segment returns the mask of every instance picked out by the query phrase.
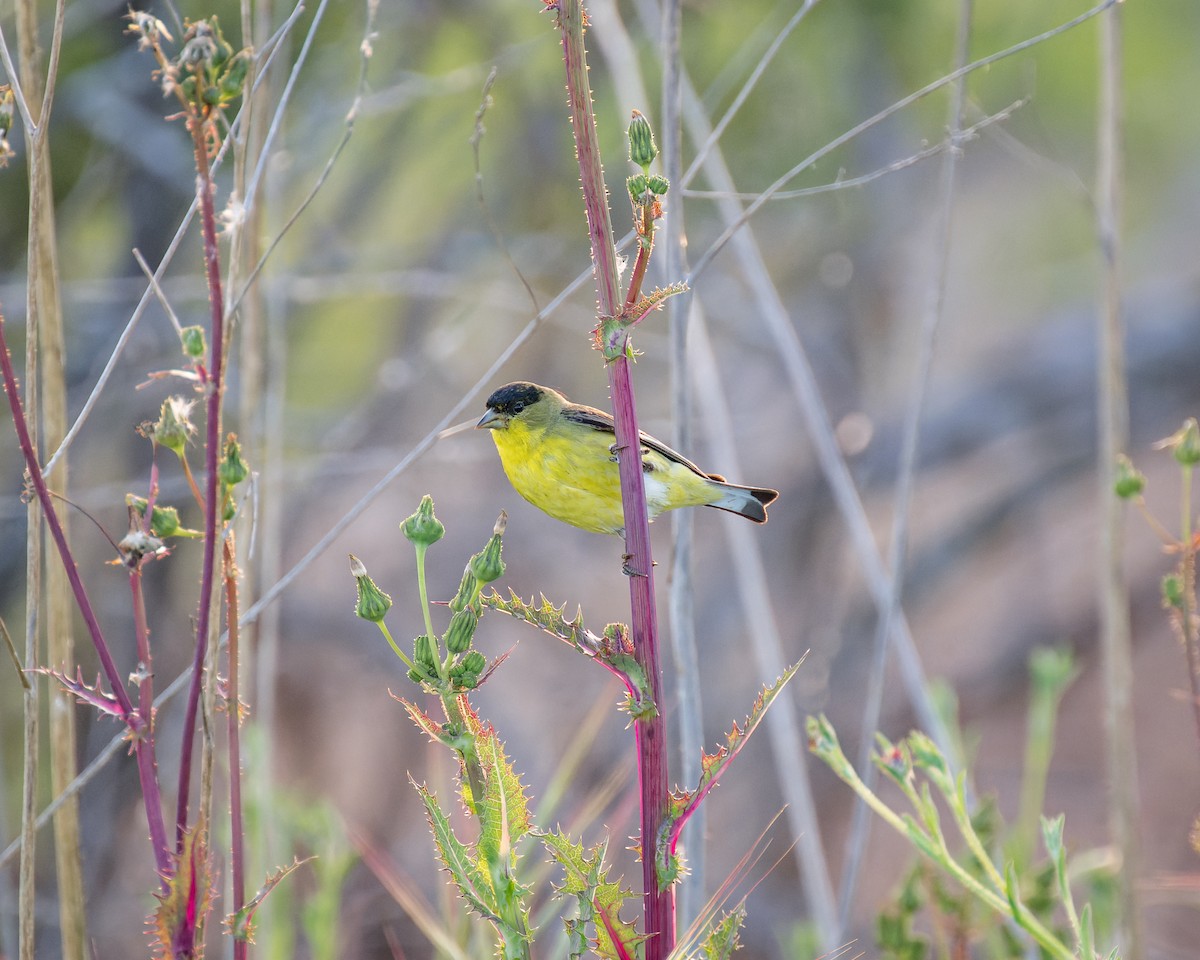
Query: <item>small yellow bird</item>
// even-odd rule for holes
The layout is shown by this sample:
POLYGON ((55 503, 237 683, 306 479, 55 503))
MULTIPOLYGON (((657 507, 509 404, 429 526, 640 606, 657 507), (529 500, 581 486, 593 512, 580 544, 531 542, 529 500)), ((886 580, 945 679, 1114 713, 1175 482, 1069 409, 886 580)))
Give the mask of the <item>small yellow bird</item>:
MULTIPOLYGON (((570 402, 564 395, 550 388, 520 381, 501 386, 487 399, 487 410, 475 428, 490 430, 509 481, 522 497, 554 518, 592 532, 623 535, 624 525, 613 417, 602 410, 570 402)), ((641 436, 641 454, 649 518, 653 519, 667 509, 703 505, 733 512, 759 523, 767 522, 765 507, 778 497, 778 491, 729 484, 720 475, 706 474, 680 454, 643 432, 641 436)))

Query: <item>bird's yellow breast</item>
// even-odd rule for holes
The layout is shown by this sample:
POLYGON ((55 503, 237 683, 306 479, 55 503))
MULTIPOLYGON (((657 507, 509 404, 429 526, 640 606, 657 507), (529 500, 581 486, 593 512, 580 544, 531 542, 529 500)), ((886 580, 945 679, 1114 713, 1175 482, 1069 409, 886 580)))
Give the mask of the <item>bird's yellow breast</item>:
MULTIPOLYGON (((531 426, 515 418, 504 428, 491 431, 507 476, 519 495, 551 516, 591 532, 620 533, 624 526, 618 465, 611 449, 613 434, 578 424, 557 424, 552 427, 531 426)), ((706 478, 654 451, 642 451, 648 511, 651 519, 667 509, 713 503, 721 497, 706 478)))

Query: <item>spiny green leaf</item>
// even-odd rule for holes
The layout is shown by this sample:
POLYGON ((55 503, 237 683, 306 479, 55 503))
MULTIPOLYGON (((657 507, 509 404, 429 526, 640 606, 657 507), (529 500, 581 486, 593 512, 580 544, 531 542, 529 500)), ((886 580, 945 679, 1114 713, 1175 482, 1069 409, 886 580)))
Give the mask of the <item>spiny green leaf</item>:
POLYGON ((515 844, 531 830, 527 795, 511 763, 505 755, 502 742, 491 724, 480 724, 474 716, 467 721, 479 725, 473 732, 476 743, 476 749, 485 777, 485 790, 484 801, 480 808, 481 833, 478 844, 481 855, 489 860, 505 853, 513 861, 515 844), (502 850, 502 835, 506 832, 507 851, 502 850))
POLYGON ((746 910, 744 904, 740 904, 724 915, 711 929, 700 946, 699 956, 705 960, 727 960, 739 947, 739 931, 746 918, 746 910))
POLYGON ((253 916, 268 894, 286 877, 313 858, 309 857, 304 860, 294 858, 291 864, 281 868, 267 877, 263 885, 251 900, 238 911, 225 917, 224 923, 231 936, 238 940, 253 942, 253 916))
POLYGON ((584 626, 582 611, 578 609, 574 619, 565 618, 565 605, 555 606, 542 594, 540 604, 525 601, 510 589, 507 600, 494 590, 479 597, 482 605, 538 627, 553 636, 570 644, 578 651, 602 664, 624 682, 630 694, 626 709, 634 719, 647 719, 656 710, 649 692, 650 688, 643 669, 636 659, 632 646, 627 640, 628 632, 619 625, 609 624, 601 635, 584 626))
POLYGON ((660 886, 665 887, 678 877, 681 867, 675 855, 675 845, 683 826, 718 780, 761 722, 768 708, 800 666, 801 661, 786 669, 774 683, 762 689, 743 725, 734 722, 724 744, 712 754, 702 753, 700 781, 694 790, 676 790, 669 795, 667 815, 659 832, 657 856, 660 886))
POLYGON ((557 888, 560 896, 574 896, 578 906, 578 918, 565 922, 575 956, 582 956, 588 945, 587 936, 590 928, 595 939, 594 953, 605 960, 618 960, 622 955, 629 956, 641 938, 631 924, 620 920, 619 915, 622 904, 634 896, 632 892, 607 879, 607 869, 604 863, 607 844, 603 842, 585 851, 582 844, 575 841, 561 831, 537 834, 547 851, 563 870, 564 882, 557 888))
POLYGON ((174 859, 176 868, 168 879, 166 893, 156 894, 159 904, 153 918, 153 935, 158 956, 165 958, 175 958, 177 944, 184 939, 203 944, 203 927, 212 902, 212 868, 202 828, 198 825, 184 833, 181 851, 174 859), (191 926, 190 934, 185 938, 180 936, 186 924, 191 926))
POLYGON ((491 885, 487 877, 481 873, 475 859, 469 850, 454 834, 449 821, 432 792, 425 786, 412 781, 425 805, 427 816, 438 852, 439 859, 450 875, 466 904, 482 918, 494 922, 499 921, 498 906, 492 899, 491 885))

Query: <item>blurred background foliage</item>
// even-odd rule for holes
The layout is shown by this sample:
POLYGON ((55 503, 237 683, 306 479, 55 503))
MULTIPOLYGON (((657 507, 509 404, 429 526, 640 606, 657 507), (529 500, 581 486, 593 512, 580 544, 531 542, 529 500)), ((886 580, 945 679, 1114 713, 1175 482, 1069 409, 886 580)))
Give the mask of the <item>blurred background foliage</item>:
MULTIPOLYGON (((315 199, 274 253, 240 324, 231 374, 227 427, 239 431, 258 477, 244 607, 287 570, 463 396, 534 315, 522 276, 542 307, 589 263, 557 38, 538 0, 382 0, 353 135, 315 199), (478 202, 472 137, 487 75, 497 69, 478 157, 486 215, 478 202), (488 231, 492 218, 521 278, 488 231)), ((969 77, 967 123, 1027 101, 962 148, 945 307, 924 422, 905 603, 927 670, 958 690, 982 789, 1015 804, 1029 650, 1046 643, 1074 647, 1085 669, 1066 699, 1046 810, 1066 810, 1069 839, 1091 846, 1106 840, 1096 638, 1095 324, 1099 271, 1090 194, 1095 171, 1097 34, 1095 21, 969 77)), ((387 695, 403 687, 403 670, 371 626, 354 620, 344 554, 353 549, 397 601, 393 632, 420 631, 411 556, 395 525, 430 491, 450 535, 430 556, 431 594, 445 595, 501 508, 510 511, 505 587, 583 606, 590 624, 628 616, 619 542, 561 526, 520 501, 507 485, 489 439, 469 432, 438 441, 311 565, 257 623, 250 703, 263 745, 255 761, 264 871, 291 858, 295 828, 272 824, 270 796, 312 806, 399 865, 436 908, 446 898, 408 774, 446 787, 448 772, 387 695)), ((886 553, 902 411, 912 388, 916 334, 933 287, 940 159, 930 159, 856 188, 767 203, 751 224, 779 294, 805 346, 886 553)), ((194 195, 188 142, 124 28, 124 2, 70 1, 51 135, 72 411, 79 411, 144 288, 131 248, 156 265, 194 195)), ((1200 125, 1189 94, 1200 87, 1200 7, 1192 0, 1124 4, 1127 173, 1124 198, 1133 458, 1151 475, 1150 503, 1174 517, 1176 488, 1169 457, 1149 450, 1199 407, 1200 125)), ((826 710, 853 746, 875 614, 773 346, 733 256, 725 250, 694 283, 718 353, 721 381, 696 384, 729 398, 745 481, 783 491, 759 537, 789 658, 812 651, 791 689, 797 710, 826 710)), ((834 136, 950 70, 960 4, 945 0, 826 0, 790 35, 718 142, 738 189, 753 195, 834 136)), ((1158 608, 1156 580, 1170 562, 1136 521, 1129 526, 1145 861, 1140 871, 1152 957, 1192 957, 1200 923, 1188 833, 1200 784, 1181 657, 1158 608)), ((363 2, 309 3, 268 80, 277 97, 316 10, 324 14, 266 165, 259 233, 272 238, 311 189, 345 130, 361 64, 363 2)), ((546 791, 594 701, 616 701, 616 686, 547 639, 487 617, 479 635, 484 648, 513 655, 479 696, 535 796, 546 791)), ((124 492, 146 489, 149 447, 133 433, 174 387, 146 376, 178 365, 177 337, 153 303, 117 363, 115 377, 72 452, 72 497, 112 533, 125 527, 124 492)), ((152 866, 138 823, 133 760, 121 756, 83 793, 85 867, 96 956, 142 956, 152 866)), ((658 120, 657 3, 625 0, 592 12, 592 80, 618 232, 626 229, 624 125, 633 107, 658 120), (619 28, 628 31, 651 102, 622 102, 597 35, 619 28)), ((744 713, 762 678, 749 653, 720 518, 705 510, 696 520, 697 631, 708 742, 744 713)), ((684 64, 712 122, 722 115, 799 3, 693 0, 684 9, 684 64)), ((490 388, 519 377, 557 386, 584 403, 606 404, 605 371, 588 344, 594 301, 589 279, 470 400, 461 420, 477 418, 490 388)), ((710 893, 782 805, 763 737, 709 803, 710 893)), ((939 90, 801 173, 788 188, 827 184, 892 165, 945 138, 947 92, 939 90)), ((395 901, 361 862, 343 873, 341 958, 392 956, 389 935, 412 957, 432 953, 395 901)), ((160 687, 186 665, 200 547, 185 544, 147 576, 160 687)), ((558 809, 565 824, 615 768, 627 779, 584 838, 632 833, 630 735, 610 711, 558 809)), ((0 295, 17 358, 23 337, 26 186, 22 144, 0 178, 0 295)), ((0 430, 0 611, 10 626, 22 623, 24 517, 19 456, 10 430, 0 430)), ((788 956, 805 904, 794 862, 786 856, 751 898, 747 956, 788 956)), ((970 56, 985 56, 1086 10, 1083 2, 976 1, 970 56)), ((80 516, 72 521, 82 567, 125 663, 133 663, 128 601, 104 539, 80 516)), ((635 375, 643 428, 670 437, 666 324, 649 318, 635 375)), ((0 838, 16 835, 20 788, 18 680, 0 670, 0 838)), ((894 840, 876 829, 855 917, 868 956, 871 916, 909 864, 894 840)), ((196 229, 191 230, 163 285, 183 324, 200 322, 206 307, 196 229)), ((712 201, 674 185, 667 215, 682 211, 694 260, 724 227, 712 201)), ((835 879, 849 806, 845 790, 824 770, 812 771, 835 879)), ((239 5, 152 4, 167 25, 215 13, 238 44, 239 5)), ((902 691, 888 683, 883 726, 897 736, 913 721, 902 691)), ((97 754, 115 729, 82 713, 81 762, 97 754)), ((52 857, 44 840, 46 957, 54 956, 52 857)), ((198 525, 178 476, 166 477, 164 491, 198 525)), ((268 1, 254 15, 274 29, 292 8, 268 1)), ((2 922, 11 931, 13 872, 6 867, 2 922)), ((689 453, 710 469, 733 473, 698 442, 689 453)), ((671 525, 657 524, 663 591, 671 525)), ((296 929, 298 957, 321 938, 296 929)), ((11 39, 12 3, 0 0, 0 21, 11 39)), ((164 746, 179 718, 163 709, 164 746)), ((791 842, 777 824, 777 856, 791 842)), ((697 146, 685 135, 685 169, 697 146)))

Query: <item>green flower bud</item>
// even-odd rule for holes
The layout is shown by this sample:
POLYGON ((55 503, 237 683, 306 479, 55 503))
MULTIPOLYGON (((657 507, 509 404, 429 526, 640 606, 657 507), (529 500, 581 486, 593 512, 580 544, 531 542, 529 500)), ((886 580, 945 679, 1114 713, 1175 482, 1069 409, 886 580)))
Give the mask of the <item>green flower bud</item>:
POLYGON ((181 343, 184 355, 193 360, 201 360, 206 356, 207 350, 206 338, 204 328, 198 325, 183 327, 180 333, 181 343))
POLYGON ((432 499, 429 495, 425 495, 422 499, 417 511, 406 519, 401 526, 402 531, 405 537, 419 547, 427 547, 435 543, 444 536, 445 530, 443 524, 434 516, 434 505, 432 499))
POLYGON ((630 146, 629 157, 631 162, 641 167, 646 171, 659 152, 649 122, 639 111, 633 110, 630 124, 628 130, 628 137, 630 146))
POLYGON ((432 637, 423 634, 414 639, 414 661, 419 665, 427 668, 431 673, 436 673, 438 663, 437 650, 432 637))
POLYGON ((215 67, 223 67, 233 54, 233 47, 225 38, 219 24, 219 18, 214 14, 211 18, 211 26, 216 44, 216 49, 213 55, 212 62, 215 67))
POLYGON ((1146 479, 1142 473, 1137 470, 1128 456, 1121 454, 1117 457, 1116 471, 1114 483, 1114 491, 1120 499, 1130 499, 1140 495, 1144 490, 1146 479))
POLYGON ((1161 588, 1164 606, 1170 608, 1183 609, 1184 585, 1182 577, 1177 574, 1168 574, 1162 579, 1161 588))
POLYGON ((643 175, 637 175, 627 178, 627 187, 632 201, 635 203, 640 203, 647 188, 647 177, 643 175))
MULTIPOLYGON (((177 508, 156 504, 151 515, 151 532, 156 538, 177 537, 202 537, 202 532, 181 526, 177 508)), ((125 499, 127 505, 136 516, 139 523, 144 517, 148 501, 144 498, 128 493, 125 499)))
POLYGON ((480 651, 472 650, 465 655, 452 672, 455 680, 461 688, 470 689, 476 688, 483 673, 487 666, 487 659, 480 651))
POLYGON ((241 96, 250 64, 250 58, 245 50, 236 54, 228 64, 222 74, 220 80, 220 96, 224 103, 241 96))
POLYGON ((465 655, 461 662, 465 671, 478 675, 481 674, 488 664, 485 655, 477 650, 472 650, 465 655))
POLYGON ((1195 418, 1189 418, 1185 423, 1182 429, 1174 437, 1173 451, 1175 458, 1182 466, 1194 466, 1200 462, 1200 429, 1195 418))
POLYGON ((464 573, 457 594, 449 603, 449 608, 455 613, 465 610, 474 603, 479 591, 479 582, 471 572, 469 567, 464 573))
POLYGON ((218 475, 220 479, 226 486, 231 487, 243 481, 249 474, 248 468, 241 457, 240 446, 237 441, 235 434, 229 433, 224 448, 222 460, 218 467, 218 475))
POLYGON ((657 196, 662 197, 669 191, 669 181, 664 177, 659 175, 651 176, 647 179, 647 189, 657 196))
POLYGON ((1062 693, 1074 678, 1075 672, 1074 658, 1069 650, 1054 648, 1037 648, 1032 653, 1029 660, 1031 677, 1035 688, 1055 697, 1062 693))
POLYGON ((475 628, 478 621, 478 614, 469 608, 454 613, 444 639, 448 651, 453 654, 462 653, 469 649, 475 628))
POLYGON ((472 557, 469 564, 469 569, 482 586, 500 578, 504 573, 505 565, 501 557, 502 549, 502 537, 507 521, 507 513, 502 511, 494 528, 494 533, 484 550, 472 557))
POLYGON ((189 440, 196 431, 194 424, 190 421, 190 413, 194 402, 178 396, 171 396, 164 401, 160 410, 160 419, 151 426, 150 434, 152 439, 181 456, 189 440))
POLYGON ((362 619, 377 623, 381 622, 393 603, 390 596, 380 590, 368 574, 364 565, 355 555, 350 555, 350 570, 356 581, 357 587, 357 598, 355 614, 362 619))

